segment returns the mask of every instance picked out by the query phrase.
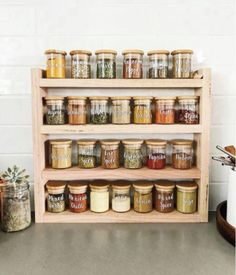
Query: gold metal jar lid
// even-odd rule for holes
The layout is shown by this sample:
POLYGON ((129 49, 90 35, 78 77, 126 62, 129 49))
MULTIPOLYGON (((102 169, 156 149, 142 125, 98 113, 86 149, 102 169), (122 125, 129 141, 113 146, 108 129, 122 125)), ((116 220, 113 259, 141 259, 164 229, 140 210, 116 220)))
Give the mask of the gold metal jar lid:
POLYGON ((102 54, 110 54, 117 55, 117 51, 109 49, 99 49, 101 50, 97 50, 95 53, 95 55, 102 54))
POLYGON ((129 182, 125 181, 117 181, 113 183, 112 184, 112 188, 118 190, 127 190, 128 188, 128 191, 131 187, 131 184, 129 182))
POLYGON ((173 191, 173 190, 175 187, 175 183, 171 181, 165 180, 161 180, 163 181, 159 181, 155 183, 155 186, 156 190, 165 191, 173 191))
POLYGON ((88 98, 91 100, 109 100, 109 97, 103 96, 93 96, 88 98))
POLYGON ((72 140, 63 139, 60 139, 56 140, 50 140, 50 144, 53 145, 71 145, 72 144, 72 140))
POLYGON ((148 51, 147 54, 148 56, 158 54, 163 54, 168 55, 171 53, 167 50, 150 50, 152 51, 148 51))
POLYGON ((193 51, 189 49, 177 49, 179 50, 175 50, 171 52, 171 55, 180 54, 193 54, 193 51))
POLYGON ((144 141, 140 139, 125 139, 121 141, 123 142, 122 143, 125 145, 142 145, 144 141))
POLYGON ((183 145, 192 146, 193 142, 192 140, 182 139, 178 139, 170 141, 171 144, 174 145, 183 145))
POLYGON ((167 141, 166 140, 158 139, 149 139, 145 141, 146 144, 152 146, 165 146, 167 145, 167 141))
POLYGON ((153 187, 153 183, 145 182, 139 182, 141 183, 137 183, 133 184, 134 189, 137 190, 143 191, 146 190, 151 191, 153 187))
POLYGON ((53 49, 49 49, 45 51, 45 54, 58 54, 67 55, 66 51, 59 50, 53 49))
POLYGON ((177 189, 181 191, 190 192, 194 191, 198 189, 198 187, 197 183, 193 182, 181 182, 176 184, 177 189))
POLYGON ((144 55, 144 51, 143 51, 139 49, 126 49, 128 50, 124 50, 122 53, 122 55, 131 54, 137 54, 144 55))
POLYGON ((87 50, 72 50, 71 52, 70 50, 70 55, 80 54, 83 55, 83 54, 86 55, 90 55, 88 56, 92 55, 92 52, 87 50))
POLYGON ((101 145, 119 145, 120 144, 120 140, 114 139, 105 139, 100 141, 101 145))
POLYGON ((55 101, 60 100, 58 101, 63 101, 65 98, 61 96, 46 96, 45 99, 47 101, 55 101))
POLYGON ((95 145, 97 141, 98 140, 92 139, 79 139, 81 140, 77 140, 77 144, 80 145, 95 145))
POLYGON ((48 183, 47 181, 46 187, 49 193, 51 192, 55 194, 62 193, 63 193, 66 185, 64 182, 60 181, 49 181, 48 183))
POLYGON ((127 96, 118 96, 114 97, 111 97, 111 100, 131 100, 131 97, 127 96))

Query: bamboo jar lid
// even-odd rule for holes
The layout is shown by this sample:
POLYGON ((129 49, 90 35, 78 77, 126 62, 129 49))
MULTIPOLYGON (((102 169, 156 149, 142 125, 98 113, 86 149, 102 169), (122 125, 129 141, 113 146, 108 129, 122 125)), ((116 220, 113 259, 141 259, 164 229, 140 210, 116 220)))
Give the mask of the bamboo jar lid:
POLYGON ((97 141, 98 140, 92 139, 80 139, 82 140, 77 140, 77 144, 80 145, 95 145, 97 141))
POLYGON ((142 145, 143 144, 143 140, 139 139, 126 139, 122 140, 122 143, 125 145, 142 145))
POLYGON ((141 183, 137 183, 133 184, 134 189, 138 191, 151 191, 153 187, 153 184, 148 182, 139 182, 141 183))
POLYGON ((81 194, 86 193, 87 189, 88 186, 86 182, 79 181, 77 182, 72 182, 68 184, 68 188, 70 192, 70 193, 75 194, 81 194))
POLYGON ((100 141, 101 145, 119 145, 120 144, 120 140, 114 139, 105 139, 100 141))
POLYGON ((167 50, 150 50, 152 51, 148 51, 147 54, 149 56, 158 54, 163 55, 168 55, 171 53, 167 50))
POLYGON ((95 53, 95 55, 102 54, 110 54, 117 55, 117 51, 109 49, 99 49, 101 50, 97 50, 95 53))
POLYGON ((76 55, 74 54, 85 55, 90 55, 88 56, 92 55, 92 52, 87 50, 72 50, 70 53, 70 55, 76 55))
POLYGON ((109 183, 102 180, 98 180, 95 182, 89 184, 91 185, 89 185, 91 190, 94 191, 108 191, 109 185, 110 187, 109 183))
POLYGON ((179 145, 192 146, 193 144, 193 140, 181 139, 175 139, 177 140, 172 140, 170 143, 173 145, 179 145))
POLYGON ((124 50, 122 53, 122 55, 133 54, 135 54, 144 55, 144 51, 143 51, 139 49, 126 49, 128 50, 124 50))
POLYGON ((49 181, 46 185, 46 187, 48 191, 49 194, 59 194, 64 193, 65 188, 66 184, 64 182, 60 181, 49 181))
POLYGON ((50 144, 53 145, 71 145, 72 144, 72 140, 63 139, 60 139, 56 140, 50 140, 50 144))
POLYGON ((171 52, 171 55, 180 54, 193 54, 193 51, 189 49, 177 49, 179 50, 175 50, 171 52))
POLYGON ((45 51, 45 54, 58 54, 67 55, 66 51, 59 50, 53 49, 49 49, 45 51))
POLYGON ((171 181, 163 180, 161 181, 159 181, 155 183, 155 186, 156 190, 163 191, 173 191, 173 190, 175 187, 175 183, 171 181))
POLYGON ((146 145, 149 146, 149 145, 152 146, 161 146, 165 147, 167 145, 167 141, 166 140, 158 139, 149 139, 145 141, 146 145))
POLYGON ((177 190, 178 190, 186 192, 192 192, 198 189, 198 187, 197 183, 193 182, 181 182, 176 184, 177 190))
POLYGON ((125 181, 117 181, 112 184, 112 188, 116 190, 129 190, 131 188, 131 184, 129 182, 125 181))

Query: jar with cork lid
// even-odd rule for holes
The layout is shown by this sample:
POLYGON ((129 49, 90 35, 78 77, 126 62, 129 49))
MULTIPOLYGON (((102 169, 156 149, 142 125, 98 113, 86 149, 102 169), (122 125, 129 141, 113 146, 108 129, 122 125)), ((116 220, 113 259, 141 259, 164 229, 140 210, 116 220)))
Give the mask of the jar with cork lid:
POLYGON ((95 52, 97 61, 97 78, 100 79, 115 79, 116 77, 116 57, 117 53, 115 50, 101 49, 103 50, 98 50, 95 52))
POLYGON ((172 147, 172 167, 176 169, 189 169, 192 167, 193 159, 193 142, 192 140, 178 139, 177 140, 173 140, 171 141, 172 147))
POLYGON ((118 181, 112 184, 112 210, 119 213, 126 212, 130 210, 131 204, 130 190, 131 184, 128 182, 122 181, 118 181))
POLYGON ((90 57, 92 54, 92 52, 91 51, 83 50, 73 50, 70 52, 71 58, 71 77, 77 79, 86 79, 91 78, 91 66, 90 57))
POLYGON ((142 148, 143 140, 137 139, 125 139, 121 141, 124 146, 124 167, 128 169, 138 169, 142 168, 143 164, 143 159, 142 148))
POLYGON ((52 49, 50 49, 45 51, 45 54, 47 58, 46 73, 46 78, 65 78, 66 76, 66 57, 67 53, 64 51, 52 49))
POLYGON ((55 213, 59 213, 65 211, 65 204, 66 206, 65 199, 65 188, 66 184, 64 182, 60 181, 50 181, 46 184, 47 192, 47 211, 50 212, 55 213))
POLYGON ((108 102, 109 98, 104 96, 94 96, 89 98, 90 100, 90 120, 92 124, 105 124, 109 123, 109 109, 108 102))
POLYGON ((82 125, 87 123, 87 101, 86 103, 87 98, 82 96, 69 96, 68 98, 67 96, 68 103, 67 110, 68 114, 68 118, 69 124, 74 125, 82 125))
POLYGON ((45 112, 46 120, 47 124, 52 125, 62 125, 66 123, 66 115, 65 102, 64 97, 58 96, 47 96, 46 98, 45 96, 46 110, 46 114, 45 112))
POLYGON ((172 51, 172 61, 173 59, 172 74, 173 78, 187 79, 193 77, 192 66, 192 59, 193 51, 188 49, 182 49, 178 50, 172 51))
POLYGON ((78 151, 77 149, 78 155, 78 166, 83 169, 94 168, 96 167, 96 142, 98 142, 94 139, 80 139, 82 140, 78 140, 77 143, 78 151))
POLYGON ((185 124, 198 124, 199 122, 199 105, 198 100, 199 102, 199 97, 197 96, 180 96, 177 98, 178 102, 178 123, 185 124))
POLYGON ((125 96, 121 96, 117 97, 113 97, 111 98, 112 102, 112 123, 115 124, 130 124, 131 118, 131 112, 130 103, 131 97, 125 96))
POLYGON ((119 149, 120 141, 115 139, 105 139, 107 140, 102 140, 100 141, 101 145, 101 164, 102 168, 107 169, 115 169, 119 168, 120 164, 120 154, 119 149))
POLYGON ((175 183, 170 181, 164 180, 163 180, 155 183, 155 190, 156 188, 155 197, 155 209, 159 212, 164 213, 168 213, 174 211, 174 199, 175 183))
POLYGON ((70 211, 75 213, 79 213, 83 212, 87 210, 87 183, 85 182, 80 181, 76 182, 71 182, 68 184, 69 194, 69 209, 70 211))
POLYGON ((101 213, 105 212, 109 210, 109 185, 107 182, 100 180, 90 184, 90 209, 92 212, 101 213))
POLYGON ((153 197, 152 193, 153 185, 152 183, 145 182, 139 183, 137 183, 133 184, 134 190, 134 211, 141 213, 147 213, 152 211, 153 207, 153 197))
POLYGON ((51 152, 51 162, 52 168, 59 169, 63 169, 68 168, 72 166, 72 140, 60 139, 62 140, 50 140, 51 152))
POLYGON ((176 97, 156 97, 155 100, 156 101, 155 118, 157 124, 174 124, 175 122, 175 105, 176 97))
POLYGON ((151 124, 152 122, 152 99, 154 98, 147 96, 138 96, 133 98, 134 100, 134 111, 133 118, 134 124, 151 124))
POLYGON ((149 78, 154 79, 164 79, 168 77, 168 67, 169 51, 165 50, 151 50, 153 51, 149 51, 147 54, 149 57, 149 78))
POLYGON ((147 167, 151 169, 164 169, 166 165, 166 149, 167 141, 163 140, 154 139, 150 139, 145 141, 147 148, 147 167))
POLYGON ((123 78, 128 79, 139 79, 143 77, 143 57, 144 53, 142 50, 136 49, 129 49, 131 50, 126 50, 122 52, 123 56, 124 56, 123 63, 123 78))

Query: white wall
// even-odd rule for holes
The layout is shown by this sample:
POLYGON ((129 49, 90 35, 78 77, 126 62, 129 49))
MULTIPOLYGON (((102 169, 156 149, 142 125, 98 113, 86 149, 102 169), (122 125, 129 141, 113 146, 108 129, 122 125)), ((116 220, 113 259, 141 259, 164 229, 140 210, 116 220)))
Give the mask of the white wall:
MULTIPOLYGON (((31 127, 30 67, 43 67, 45 63, 43 51, 49 48, 56 48, 69 51, 76 48, 95 50, 101 48, 113 48, 119 51, 126 48, 140 48, 146 51, 155 48, 163 49, 190 48, 195 51, 195 67, 211 67, 213 80, 212 88, 213 100, 211 135, 211 154, 217 153, 215 148, 217 144, 223 145, 236 143, 236 89, 235 78, 236 74, 235 61, 235 31, 234 27, 235 13, 235 4, 233 0, 101 0, 84 1, 80 0, 57 1, 35 0, 0 0, 0 134, 0 169, 4 169, 9 165, 17 164, 24 167, 33 175, 31 127)), ((211 162, 210 209, 215 209, 217 203, 226 198, 227 171, 218 164, 211 162)))

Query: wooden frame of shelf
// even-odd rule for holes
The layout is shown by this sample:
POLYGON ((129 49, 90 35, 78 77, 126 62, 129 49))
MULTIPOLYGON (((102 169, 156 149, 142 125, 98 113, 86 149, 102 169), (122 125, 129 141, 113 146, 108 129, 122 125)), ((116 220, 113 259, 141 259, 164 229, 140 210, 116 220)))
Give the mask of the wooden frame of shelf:
POLYGON ((163 79, 159 80, 149 79, 130 80, 124 79, 105 80, 99 79, 47 79, 43 78, 44 72, 39 69, 32 69, 32 100, 33 122, 34 167, 35 216, 36 223, 140 223, 173 222, 208 222, 208 214, 209 154, 210 102, 211 104, 211 76, 210 69, 203 69, 198 71, 197 75, 203 77, 194 79, 163 79), (68 125, 52 126, 43 124, 43 99, 47 94, 48 88, 86 88, 90 89, 103 88, 108 88, 117 89, 121 88, 138 89, 157 89, 158 96, 158 89, 194 89, 195 94, 200 97, 200 125, 158 125, 154 124, 148 125, 114 125, 110 124, 106 125, 79 125, 81 126, 68 125), (196 154, 197 158, 196 167, 188 170, 179 170, 168 167, 163 170, 153 170, 146 168, 131 170, 121 168, 113 170, 109 170, 98 168, 85 170, 74 167, 63 170, 58 170, 46 168, 45 147, 45 143, 48 139, 49 135, 71 135, 76 134, 78 137, 84 134, 118 134, 116 133, 128 134, 132 133, 189 134, 193 134, 196 145, 196 154), (72 213, 68 211, 58 214, 49 213, 45 211, 45 185, 48 180, 82 180, 102 179, 111 180, 124 179, 125 174, 125 179, 129 180, 182 179, 195 179, 199 185, 198 198, 198 212, 191 214, 182 214, 176 211, 168 214, 162 214, 155 211, 144 214, 137 213, 132 210, 126 213, 116 213, 111 210, 105 213, 98 214, 88 211, 78 214, 72 213))

